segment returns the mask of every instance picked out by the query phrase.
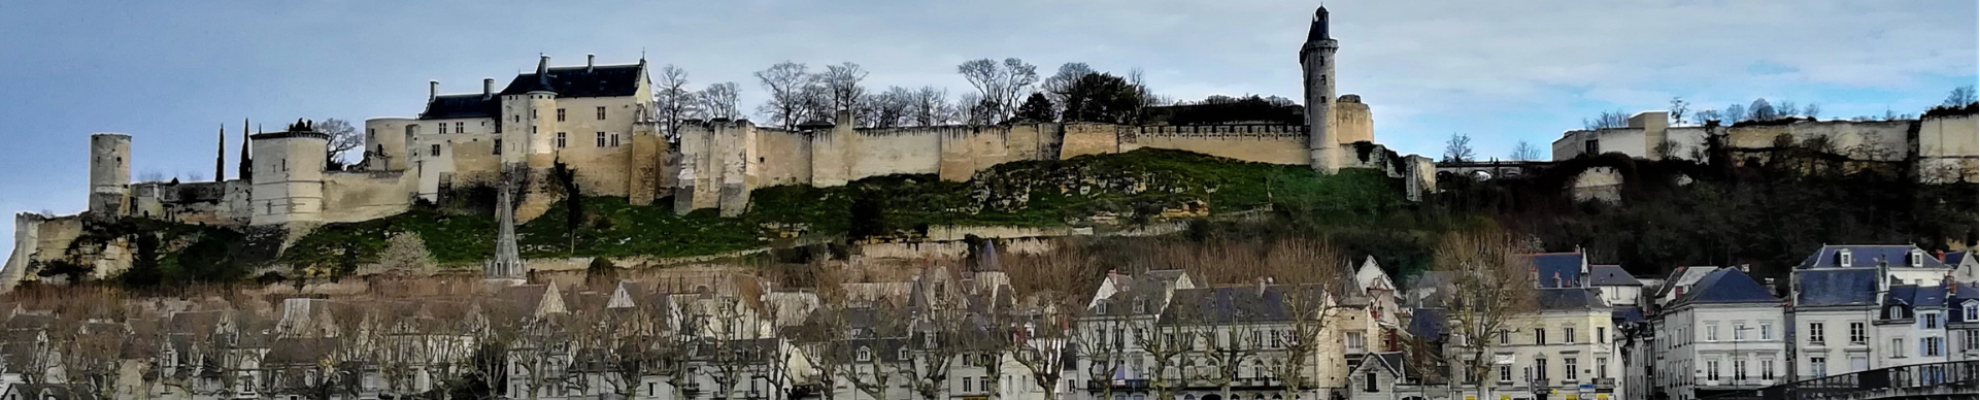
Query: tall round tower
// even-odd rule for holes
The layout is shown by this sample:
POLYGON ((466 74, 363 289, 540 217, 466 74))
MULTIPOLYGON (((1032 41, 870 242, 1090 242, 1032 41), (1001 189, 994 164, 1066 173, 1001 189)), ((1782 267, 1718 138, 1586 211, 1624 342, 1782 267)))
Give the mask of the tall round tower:
POLYGON ((1316 12, 1311 23, 1307 40, 1300 50, 1300 60, 1302 65, 1306 112, 1306 122, 1309 132, 1308 148, 1311 166, 1315 171, 1325 174, 1332 174, 1339 169, 1339 145, 1329 123, 1333 120, 1333 105, 1335 97, 1334 55, 1338 48, 1338 42, 1328 35, 1328 11, 1322 6, 1316 12))
POLYGON ((90 189, 88 211, 93 214, 116 216, 123 214, 127 187, 130 182, 130 151, 131 136, 120 133, 96 133, 91 136, 90 147, 90 189))

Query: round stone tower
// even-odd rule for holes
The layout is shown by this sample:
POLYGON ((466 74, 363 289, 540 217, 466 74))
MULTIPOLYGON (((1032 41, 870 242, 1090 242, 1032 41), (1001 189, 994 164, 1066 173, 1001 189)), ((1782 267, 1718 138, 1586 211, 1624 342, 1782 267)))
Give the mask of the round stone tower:
POLYGON ((90 149, 90 189, 88 211, 93 214, 112 216, 122 215, 126 201, 126 188, 130 182, 130 150, 131 136, 120 133, 96 133, 91 136, 90 149))
POLYGON ((329 135, 313 130, 313 124, 307 121, 298 121, 283 132, 263 133, 250 136, 253 154, 250 225, 265 225, 298 222, 317 222, 322 220, 324 175, 329 135))
POLYGON ((1334 57, 1338 47, 1337 41, 1328 35, 1328 11, 1321 6, 1316 12, 1311 23, 1307 40, 1300 50, 1300 60, 1303 68, 1306 122, 1309 132, 1308 148, 1311 168, 1324 174, 1332 174, 1339 169, 1339 144, 1330 126, 1333 119, 1333 105, 1335 97, 1335 79, 1334 57))

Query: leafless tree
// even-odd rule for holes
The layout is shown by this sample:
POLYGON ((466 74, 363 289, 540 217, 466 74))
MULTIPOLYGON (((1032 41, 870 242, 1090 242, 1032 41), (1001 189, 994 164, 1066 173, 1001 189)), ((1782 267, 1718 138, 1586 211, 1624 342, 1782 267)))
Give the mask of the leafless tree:
MULTIPOLYGON (((1432 272, 1445 282, 1426 294, 1433 303, 1444 308, 1446 342, 1453 346, 1455 365, 1468 382, 1481 382, 1495 365, 1492 359, 1499 337, 1513 328, 1514 320, 1537 309, 1535 273, 1519 242, 1502 233, 1487 231, 1452 233, 1442 238, 1434 254, 1432 272)), ((1478 397, 1485 398, 1484 385, 1480 385, 1478 397)))
POLYGON ((1726 124, 1734 124, 1745 121, 1750 119, 1750 115, 1744 105, 1738 104, 1733 104, 1726 107, 1721 111, 1721 115, 1727 119, 1726 124))
POLYGON ((846 62, 838 65, 828 65, 825 71, 816 78, 827 89, 830 107, 834 111, 856 111, 860 107, 858 103, 867 93, 861 82, 868 76, 868 72, 856 63, 846 62))
POLYGON ((1265 244, 1269 248, 1254 264, 1268 282, 1276 285, 1279 292, 1277 302, 1289 318, 1285 331, 1272 331, 1269 347, 1275 349, 1275 360, 1263 363, 1270 374, 1283 382, 1283 389, 1287 398, 1295 398, 1301 393, 1320 388, 1317 363, 1330 361, 1323 356, 1343 339, 1330 337, 1338 332, 1362 335, 1363 345, 1372 338, 1368 333, 1353 329, 1345 318, 1363 310, 1350 299, 1354 282, 1346 259, 1325 241, 1302 239, 1288 239, 1265 244))
POLYGON ((1054 115, 1062 113, 1067 100, 1065 94, 1072 85, 1083 76, 1097 72, 1085 63, 1072 62, 1062 64, 1054 75, 1044 80, 1041 87, 1054 106, 1054 115))
POLYGON ((1821 109, 1817 103, 1810 103, 1802 107, 1802 115, 1811 119, 1819 119, 1821 113, 1821 109))
POLYGON ((910 122, 910 113, 914 105, 915 92, 907 88, 894 86, 883 92, 867 95, 862 104, 860 123, 866 127, 884 128, 904 125, 910 122))
POLYGON ((1080 330, 1075 324, 1087 313, 1087 306, 1103 275, 1093 269, 1096 259, 1081 247, 1066 241, 1047 254, 1018 257, 1005 253, 1002 266, 1009 279, 1015 302, 1012 309, 994 315, 1000 323, 994 325, 1008 330, 1004 353, 1026 370, 1029 383, 1043 389, 1045 400, 1057 400, 1055 388, 1073 357, 1067 357, 1068 350, 1079 350, 1080 330))
POLYGON ((1603 111, 1593 118, 1584 118, 1583 122, 1585 130, 1594 130, 1616 128, 1620 128, 1628 126, 1628 115, 1619 109, 1612 111, 1603 111))
POLYGON ((1669 111, 1672 125, 1681 125, 1685 122, 1684 118, 1689 110, 1690 103, 1684 100, 1680 97, 1673 97, 1670 101, 1670 106, 1669 111))
POLYGON ((1948 95, 1941 105, 1949 107, 1958 107, 1977 102, 1975 98, 1980 98, 1980 96, 1976 96, 1975 84, 1957 87, 1950 91, 1948 95))
POLYGON ((1031 86, 1038 81, 1036 66, 1028 64, 1017 58, 1006 58, 1001 64, 991 59, 986 58, 966 62, 958 66, 958 70, 978 91, 979 99, 984 106, 979 119, 992 123, 1000 123, 1010 118, 1015 112, 1017 103, 1032 92, 1031 86))
POLYGON ((314 128, 319 132, 329 136, 326 154, 327 167, 334 169, 341 169, 341 166, 349 164, 346 156, 352 150, 363 148, 366 138, 352 125, 347 121, 335 118, 330 118, 314 124, 314 128))
POLYGON ((1451 137, 1447 140, 1443 161, 1448 162, 1465 162, 1472 161, 1475 156, 1474 151, 1470 145, 1471 139, 1468 135, 1456 133, 1453 133, 1451 137))
POLYGON ((738 106, 738 85, 733 82, 723 82, 710 85, 703 90, 696 93, 696 100, 699 105, 693 109, 700 118, 711 119, 739 119, 742 115, 738 106))
POLYGON ((1704 124, 1710 121, 1721 120, 1724 118, 1719 111, 1711 109, 1695 111, 1692 118, 1696 123, 1704 124))
POLYGON ((947 89, 939 89, 932 86, 923 86, 913 92, 908 103, 907 117, 914 126, 933 126, 947 123, 952 120, 955 109, 951 107, 947 100, 948 94, 947 89))
POLYGON ((936 400, 947 397, 946 389, 949 385, 951 369, 964 354, 973 349, 970 342, 975 327, 970 324, 972 320, 966 308, 958 306, 938 306, 923 311, 918 315, 911 317, 915 322, 914 335, 908 346, 915 347, 909 367, 902 369, 907 376, 909 387, 925 400, 936 400))
POLYGON ((816 86, 817 76, 810 73, 806 65, 787 61, 773 65, 768 69, 754 73, 771 97, 757 110, 778 125, 788 127, 797 125, 805 115, 806 91, 816 86))
POLYGON ((687 89, 688 80, 686 71, 672 64, 667 64, 658 71, 656 82, 653 87, 655 115, 663 127, 662 134, 671 139, 676 137, 683 120, 694 114, 701 102, 697 94, 687 89))
POLYGON ((1511 159, 1521 161, 1534 160, 1538 160, 1542 158, 1539 148, 1527 141, 1521 139, 1516 146, 1511 155, 1511 159))

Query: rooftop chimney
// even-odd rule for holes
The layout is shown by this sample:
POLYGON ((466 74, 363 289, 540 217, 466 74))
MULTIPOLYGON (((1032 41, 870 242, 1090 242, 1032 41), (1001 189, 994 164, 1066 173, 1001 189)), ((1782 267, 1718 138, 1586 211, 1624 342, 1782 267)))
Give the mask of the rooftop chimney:
POLYGON ((492 95, 492 86, 494 82, 494 78, 483 78, 483 98, 486 99, 490 98, 492 95))
POLYGON ((595 64, 595 54, 587 54, 587 72, 591 71, 595 64))
POLYGON ((438 80, 430 80, 429 83, 429 101, 437 99, 437 95, 439 84, 438 80))
POLYGON ((1766 288, 1769 293, 1776 293, 1778 292, 1774 278, 1765 278, 1764 281, 1766 288))

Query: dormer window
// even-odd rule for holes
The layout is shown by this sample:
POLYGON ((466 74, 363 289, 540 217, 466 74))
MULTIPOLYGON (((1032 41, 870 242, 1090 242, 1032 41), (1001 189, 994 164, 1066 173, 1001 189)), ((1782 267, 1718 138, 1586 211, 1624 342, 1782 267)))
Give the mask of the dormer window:
POLYGON ((1853 257, 1849 249, 1842 249, 1838 251, 1837 258, 1837 262, 1840 267, 1851 267, 1853 263, 1853 257))
POLYGON ((1145 300, 1137 298, 1133 306, 1133 311, 1138 314, 1146 312, 1145 300))
POLYGON ((872 355, 870 349, 866 347, 860 347, 856 352, 856 360, 862 362, 871 361, 872 355))
POLYGON ((908 360, 910 357, 909 351, 907 347, 903 347, 897 350, 897 360, 908 360))
POLYGON ((1910 266, 1915 267, 1922 267, 1924 257, 1921 251, 1913 251, 1908 254, 1909 262, 1910 266))
POLYGON ((1107 302, 1103 300, 1096 303, 1096 313, 1101 315, 1107 314, 1107 302))
POLYGON ((1888 314, 1890 319, 1900 319, 1904 318, 1902 308, 1898 306, 1890 306, 1888 314))
POLYGON ((1980 300, 1967 300, 1963 305, 1964 320, 1969 322, 1980 321, 1980 300))

